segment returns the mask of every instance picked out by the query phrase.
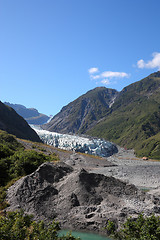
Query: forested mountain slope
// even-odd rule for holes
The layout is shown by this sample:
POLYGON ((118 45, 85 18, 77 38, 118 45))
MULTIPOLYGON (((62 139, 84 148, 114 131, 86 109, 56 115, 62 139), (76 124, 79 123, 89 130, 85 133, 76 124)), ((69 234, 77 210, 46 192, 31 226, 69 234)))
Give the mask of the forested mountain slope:
POLYGON ((160 71, 152 74, 145 78, 126 87, 122 90, 112 106, 106 117, 90 130, 87 133, 94 136, 101 137, 119 144, 128 148, 134 148, 139 156, 146 155, 153 158, 160 158, 160 71))

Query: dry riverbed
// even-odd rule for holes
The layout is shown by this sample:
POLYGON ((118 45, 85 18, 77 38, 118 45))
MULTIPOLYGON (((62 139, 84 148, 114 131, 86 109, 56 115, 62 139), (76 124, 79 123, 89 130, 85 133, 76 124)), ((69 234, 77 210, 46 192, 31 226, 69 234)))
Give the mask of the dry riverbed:
POLYGON ((119 151, 115 154, 107 158, 95 158, 89 157, 75 153, 71 154, 69 158, 65 159, 65 162, 73 167, 78 168, 84 168, 90 172, 102 174, 106 176, 112 176, 116 178, 124 181, 128 183, 133 184, 139 188, 148 190, 152 189, 156 189, 160 187, 160 161, 147 160, 145 161, 142 159, 136 157, 133 150, 126 150, 122 148, 118 147, 119 151))
MULTIPOLYGON (((160 189, 160 161, 153 161, 149 160, 145 161, 140 158, 136 158, 133 150, 125 150, 124 148, 118 147, 118 153, 115 154, 107 158, 103 158, 91 156, 92 155, 73 153, 74 152, 63 151, 53 147, 52 146, 42 145, 45 150, 46 154, 54 152, 59 155, 60 161, 64 161, 67 164, 75 168, 85 168, 87 171, 106 175, 107 176, 112 176, 116 178, 120 179, 128 183, 133 184, 139 188, 144 189, 160 189)), ((30 142, 20 141, 27 149, 33 149, 32 143, 30 142)), ((157 192, 156 190, 153 192, 157 192)))
POLYGON ((116 178, 120 179, 131 184, 133 184, 139 188, 146 189, 152 189, 159 188, 160 186, 160 161, 153 161, 149 160, 145 161, 143 159, 137 158, 136 158, 133 150, 123 150, 125 149, 119 147, 119 150, 117 154, 112 155, 112 156, 107 158, 108 161, 116 166, 109 167, 105 168, 101 167, 91 170, 93 172, 103 174, 107 176, 112 176, 116 178))

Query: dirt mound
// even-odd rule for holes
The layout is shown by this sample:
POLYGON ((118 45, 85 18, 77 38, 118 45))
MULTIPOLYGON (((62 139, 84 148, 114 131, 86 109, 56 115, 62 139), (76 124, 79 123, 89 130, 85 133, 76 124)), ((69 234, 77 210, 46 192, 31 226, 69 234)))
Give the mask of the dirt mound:
POLYGON ((155 207, 158 207, 160 202, 158 198, 157 202, 152 196, 147 195, 139 190, 134 185, 130 185, 112 177, 108 177, 100 174, 93 173, 89 173, 84 169, 74 169, 66 164, 62 163, 55 164, 51 163, 44 163, 33 173, 19 180, 12 186, 8 190, 7 198, 10 204, 9 210, 13 210, 21 208, 25 210, 25 212, 34 214, 36 220, 41 219, 48 221, 52 220, 55 218, 60 221, 63 227, 73 229, 87 229, 96 231, 100 231, 106 223, 107 219, 113 219, 118 222, 118 221, 122 222, 128 215, 135 215, 143 211, 148 214, 154 211, 155 207))

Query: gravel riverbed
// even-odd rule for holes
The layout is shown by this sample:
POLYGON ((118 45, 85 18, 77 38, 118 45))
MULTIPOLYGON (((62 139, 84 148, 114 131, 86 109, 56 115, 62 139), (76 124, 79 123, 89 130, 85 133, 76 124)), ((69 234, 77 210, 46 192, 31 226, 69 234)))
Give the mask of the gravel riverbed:
POLYGON ((117 154, 112 155, 112 156, 107 158, 107 161, 116 166, 106 167, 98 167, 90 170, 90 172, 98 173, 103 174, 107 176, 112 176, 116 178, 120 179, 131 184, 133 184, 139 188, 146 189, 152 189, 159 188, 160 186, 160 161, 156 161, 150 160, 144 161, 143 159, 137 158, 136 158, 133 150, 126 150, 122 148, 119 147, 119 150, 117 154))
MULTIPOLYGON (((120 179, 128 183, 133 184, 139 188, 144 189, 155 189, 154 192, 158 192, 160 188, 160 161, 147 160, 147 161, 142 160, 142 158, 137 158, 135 155, 133 150, 126 150, 118 146, 118 153, 114 154, 110 157, 104 158, 95 157, 90 155, 84 154, 75 153, 71 151, 62 151, 58 149, 51 146, 43 145, 46 154, 55 153, 59 155, 60 161, 63 161, 71 166, 75 168, 83 168, 90 172, 92 172, 106 175, 107 176, 112 176, 116 178, 120 179)), ((33 143, 19 140, 25 147, 27 149, 33 149, 33 143)))

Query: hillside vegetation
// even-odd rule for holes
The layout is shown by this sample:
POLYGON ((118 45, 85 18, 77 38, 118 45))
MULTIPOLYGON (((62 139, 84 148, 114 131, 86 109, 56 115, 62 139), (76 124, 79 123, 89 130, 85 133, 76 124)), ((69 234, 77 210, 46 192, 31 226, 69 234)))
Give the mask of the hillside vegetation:
POLYGON ((19 143, 14 136, 7 133, 3 131, 0 131, 0 209, 2 209, 6 207, 5 196, 5 191, 8 187, 11 184, 16 180, 21 177, 31 173, 35 171, 41 164, 47 161, 57 161, 58 158, 56 154, 46 155, 42 152, 38 152, 34 150, 25 150, 22 144, 19 143))
POLYGON ((126 148, 133 148, 138 157, 146 156, 153 159, 160 159, 160 84, 160 71, 158 71, 141 80, 130 85, 124 88, 121 92, 103 87, 99 87, 92 90, 81 96, 66 106, 56 115, 52 119, 49 123, 43 126, 46 130, 62 133, 66 133, 87 134, 96 137, 103 138, 106 140, 114 142, 117 144, 126 148))
POLYGON ((93 128, 86 133, 91 135, 107 139, 127 148, 134 148, 138 156, 143 156, 145 155, 151 158, 160 159, 160 94, 160 72, 152 74, 146 78, 138 82, 134 83, 123 89, 110 109, 105 118, 101 121, 93 128))

